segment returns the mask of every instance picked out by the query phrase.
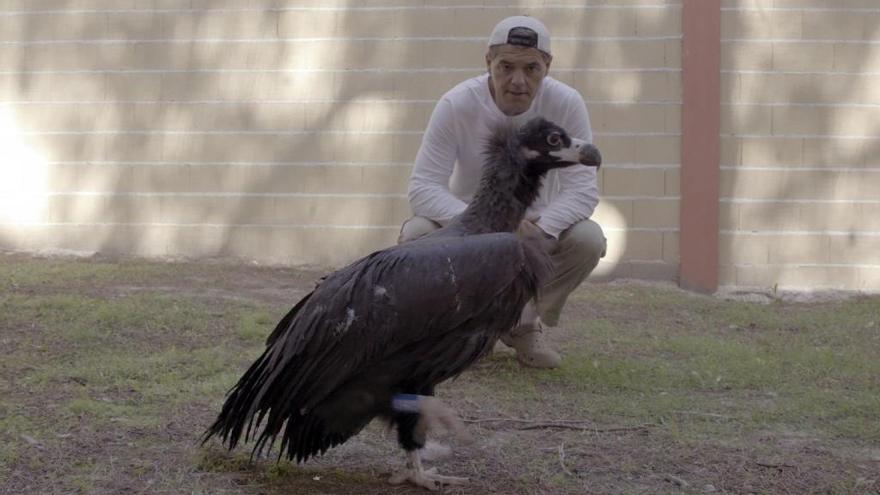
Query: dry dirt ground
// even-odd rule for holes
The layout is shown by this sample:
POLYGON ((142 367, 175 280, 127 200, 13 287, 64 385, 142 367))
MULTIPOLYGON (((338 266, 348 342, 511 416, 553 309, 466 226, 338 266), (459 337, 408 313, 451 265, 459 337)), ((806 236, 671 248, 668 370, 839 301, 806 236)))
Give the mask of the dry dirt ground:
MULTIPOLYGON (((880 494, 880 305, 880 299, 866 296, 803 302, 754 302, 690 295, 670 285, 620 282, 585 285, 572 296, 561 326, 547 336, 566 355, 562 370, 538 371, 519 368, 509 350, 502 348, 458 379, 440 387, 437 393, 466 419, 472 442, 454 442, 451 457, 427 463, 447 474, 471 477, 469 485, 445 489, 448 494, 667 494, 690 493, 769 494, 880 494)), ((264 458, 249 463, 247 448, 228 452, 213 441, 201 447, 198 438, 217 413, 225 392, 260 351, 262 342, 280 316, 324 274, 324 270, 263 267, 235 262, 159 263, 139 260, 42 258, 0 252, 0 493, 288 494, 418 494, 425 490, 387 484, 390 471, 402 465, 403 455, 384 426, 375 422, 350 442, 303 466, 264 458)))

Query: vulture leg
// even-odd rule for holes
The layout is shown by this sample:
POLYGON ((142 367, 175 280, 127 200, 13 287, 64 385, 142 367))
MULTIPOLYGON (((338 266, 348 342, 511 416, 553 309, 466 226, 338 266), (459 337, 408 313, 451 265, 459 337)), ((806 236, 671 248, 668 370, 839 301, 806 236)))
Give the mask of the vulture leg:
POLYGON ((444 459, 450 457, 452 454, 452 449, 450 446, 440 443, 434 441, 428 440, 424 447, 419 451, 422 461, 435 461, 444 459))
POLYGON ((405 469, 392 475, 389 481, 394 485, 408 482, 430 490, 437 490, 444 485, 461 484, 468 482, 467 478, 439 475, 434 468, 426 470, 422 467, 420 451, 426 444, 427 432, 439 429, 444 429, 451 433, 463 436, 464 428, 455 411, 435 397, 422 395, 418 397, 418 407, 417 412, 397 412, 392 419, 397 424, 399 444, 407 451, 407 460, 405 469))

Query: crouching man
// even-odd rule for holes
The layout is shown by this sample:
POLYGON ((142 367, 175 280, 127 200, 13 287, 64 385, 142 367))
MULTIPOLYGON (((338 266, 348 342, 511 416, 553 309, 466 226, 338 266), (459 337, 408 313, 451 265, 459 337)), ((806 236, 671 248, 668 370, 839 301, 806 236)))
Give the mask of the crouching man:
MULTIPOLYGON (((464 210, 476 190, 482 173, 484 141, 490 130, 506 123, 517 125, 539 115, 561 126, 573 137, 593 142, 588 113, 582 97, 576 90, 548 76, 552 58, 549 31, 538 19, 524 16, 514 16, 501 21, 491 33, 485 58, 488 73, 461 82, 445 94, 436 105, 423 138, 409 183, 408 196, 414 216, 403 224, 398 242, 414 240, 440 227, 464 210)), ((570 167, 551 171, 546 178, 541 193, 528 215, 529 220, 553 243, 551 253, 555 269, 554 278, 540 290, 538 298, 527 305, 520 316, 519 324, 500 340, 516 350, 517 360, 524 366, 539 368, 556 368, 562 363, 560 355, 544 343, 543 325, 556 326, 568 296, 591 273, 605 253, 606 241, 601 227, 590 218, 598 202, 596 169, 591 167, 570 167)))

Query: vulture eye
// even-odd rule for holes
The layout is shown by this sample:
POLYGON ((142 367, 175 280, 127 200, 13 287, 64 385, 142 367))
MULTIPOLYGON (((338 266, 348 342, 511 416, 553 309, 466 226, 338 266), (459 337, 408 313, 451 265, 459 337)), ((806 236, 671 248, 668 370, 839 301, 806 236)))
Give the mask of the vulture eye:
POLYGON ((547 136, 547 143, 552 146, 560 146, 562 143, 561 135, 557 132, 553 132, 547 136))

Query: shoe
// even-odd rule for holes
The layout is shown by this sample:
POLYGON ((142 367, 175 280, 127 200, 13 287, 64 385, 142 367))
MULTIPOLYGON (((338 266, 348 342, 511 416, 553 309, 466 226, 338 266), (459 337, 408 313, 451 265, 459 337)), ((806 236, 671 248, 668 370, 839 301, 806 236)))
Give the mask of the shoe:
POLYGON ((534 368, 547 369, 558 368, 561 364, 561 355, 548 347, 543 341, 543 327, 539 319, 531 323, 519 325, 501 337, 501 341, 506 345, 516 350, 516 359, 522 366, 534 368))

